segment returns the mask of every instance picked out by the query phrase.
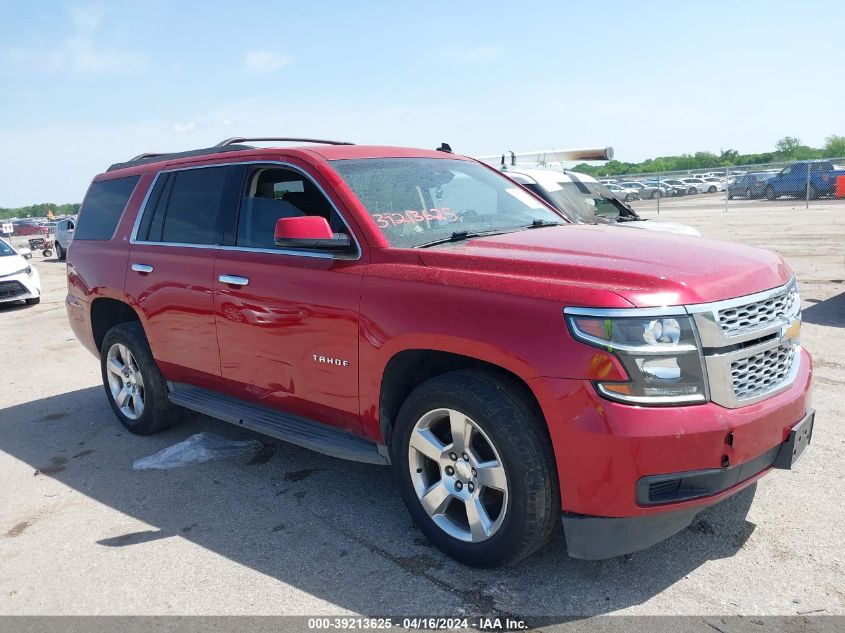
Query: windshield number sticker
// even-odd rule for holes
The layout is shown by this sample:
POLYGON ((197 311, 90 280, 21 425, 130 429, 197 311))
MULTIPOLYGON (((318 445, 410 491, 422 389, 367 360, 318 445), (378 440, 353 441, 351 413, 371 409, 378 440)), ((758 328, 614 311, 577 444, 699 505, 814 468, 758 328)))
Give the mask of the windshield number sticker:
POLYGON ((371 214, 379 227, 384 228, 399 226, 406 223, 417 225, 429 221, 435 220, 449 222, 449 223, 458 221, 458 217, 456 213, 447 208, 432 208, 432 209, 420 211, 416 210, 407 210, 403 212, 397 212, 377 214, 371 214))

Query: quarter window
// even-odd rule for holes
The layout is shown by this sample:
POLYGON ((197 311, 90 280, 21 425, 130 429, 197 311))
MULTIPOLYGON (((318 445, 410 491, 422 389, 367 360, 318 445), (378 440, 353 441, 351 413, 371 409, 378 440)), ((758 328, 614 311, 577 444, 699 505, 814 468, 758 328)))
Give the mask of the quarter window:
POLYGON ((79 213, 78 227, 74 235, 74 240, 110 240, 114 234, 116 228, 130 197, 140 179, 139 175, 96 182, 92 183, 84 200, 79 213))

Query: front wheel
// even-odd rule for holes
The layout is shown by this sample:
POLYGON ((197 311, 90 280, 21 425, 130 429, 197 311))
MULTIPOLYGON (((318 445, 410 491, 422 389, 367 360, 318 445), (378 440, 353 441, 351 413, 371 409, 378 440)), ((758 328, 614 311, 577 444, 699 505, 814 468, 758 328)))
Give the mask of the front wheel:
POLYGON ((169 402, 167 385, 153 357, 141 324, 137 322, 126 322, 112 327, 105 336, 101 348, 101 372, 108 400, 117 418, 132 433, 145 435, 157 432, 174 425, 180 420, 183 410, 169 402))
POLYGON ((652 199, 657 199, 661 198, 662 193, 658 190, 656 190, 651 194, 652 199))
POLYGON ((66 252, 58 241, 56 241, 55 246, 57 258, 59 260, 64 260, 66 256, 66 252))
POLYGON ((416 388, 401 407, 392 438, 392 456, 401 494, 414 521, 433 544, 458 561, 472 566, 487 567, 512 563, 526 557, 544 544, 558 525, 561 511, 558 481, 550 442, 541 417, 516 384, 482 372, 456 371, 433 378, 416 388))
POLYGON ((775 193, 773 187, 768 185, 765 189, 765 195, 767 199, 767 200, 772 201, 776 199, 775 193))
POLYGON ((816 188, 813 184, 810 184, 807 191, 809 198, 810 199, 814 200, 818 199, 818 192, 816 188))
POLYGON ((745 192, 745 198, 750 200, 753 196, 752 195, 752 190, 749 188, 747 188, 745 192))
POLYGON ((697 193, 697 189, 694 187, 690 187, 687 192, 688 195, 693 195, 697 193))
POLYGON ((717 191, 717 187, 715 186, 710 186, 708 189, 708 193, 714 193, 717 191))

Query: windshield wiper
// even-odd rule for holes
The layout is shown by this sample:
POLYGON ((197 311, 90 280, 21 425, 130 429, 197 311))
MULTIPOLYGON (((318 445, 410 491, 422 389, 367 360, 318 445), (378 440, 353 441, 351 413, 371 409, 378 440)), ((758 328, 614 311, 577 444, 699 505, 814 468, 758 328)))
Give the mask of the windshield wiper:
POLYGON ((425 248, 446 243, 463 241, 467 239, 484 236, 497 235, 509 232, 514 229, 506 231, 500 230, 473 232, 467 230, 455 231, 450 236, 415 246, 415 248, 425 248))
POLYGON ((560 226, 564 223, 559 222, 551 221, 540 219, 534 219, 531 224, 521 228, 532 229, 553 226, 560 226))

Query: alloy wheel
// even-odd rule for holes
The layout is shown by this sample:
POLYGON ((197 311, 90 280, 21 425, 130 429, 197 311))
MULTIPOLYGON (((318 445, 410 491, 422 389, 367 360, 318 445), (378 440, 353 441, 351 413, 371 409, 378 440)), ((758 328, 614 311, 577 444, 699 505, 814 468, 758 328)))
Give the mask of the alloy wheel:
POLYGON ((449 535, 464 542, 477 543, 491 538, 502 526, 508 508, 508 480, 500 455, 490 438, 471 418, 459 411, 451 409, 435 409, 423 415, 414 426, 409 441, 408 464, 413 485, 421 506, 436 525, 449 535))
POLYGON ((137 420, 144 412, 144 382, 138 363, 128 348, 124 344, 116 343, 108 350, 106 368, 110 392, 115 403, 122 414, 131 420, 137 420))

